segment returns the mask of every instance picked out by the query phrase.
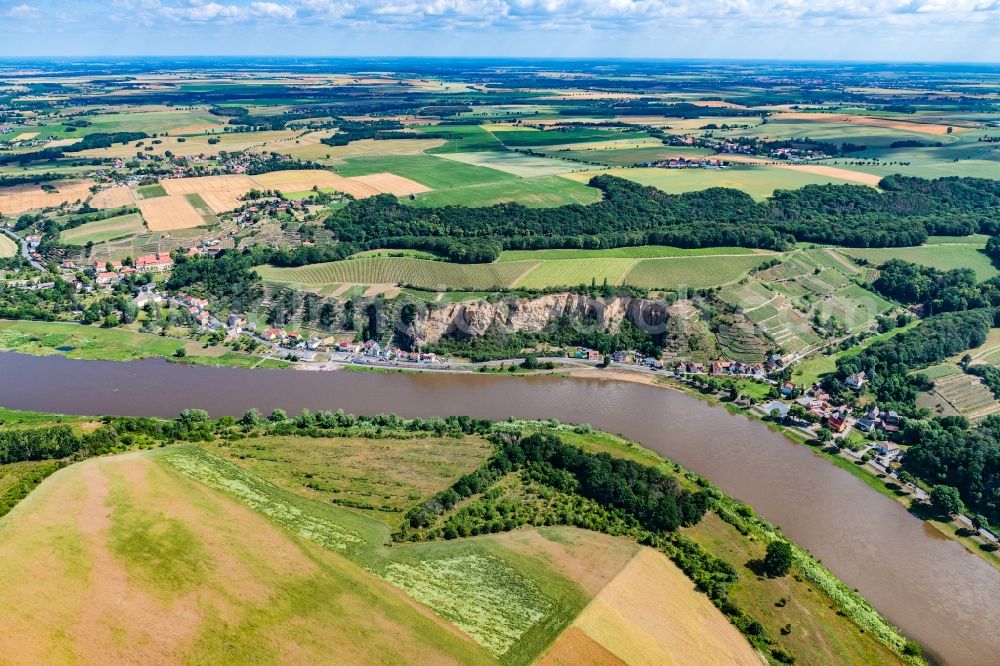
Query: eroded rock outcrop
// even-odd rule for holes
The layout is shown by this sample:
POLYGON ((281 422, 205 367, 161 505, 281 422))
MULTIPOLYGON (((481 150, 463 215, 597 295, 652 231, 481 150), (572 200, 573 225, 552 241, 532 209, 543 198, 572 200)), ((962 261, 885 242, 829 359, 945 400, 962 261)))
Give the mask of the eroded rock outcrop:
POLYGON ((483 300, 450 304, 433 309, 426 309, 418 313, 408 332, 414 346, 432 344, 444 337, 480 337, 491 331, 510 332, 544 332, 553 328, 558 320, 567 317, 580 325, 590 326, 597 330, 616 333, 626 318, 650 333, 661 333, 668 317, 667 304, 661 301, 619 296, 603 299, 575 293, 556 293, 528 299, 511 297, 492 302, 483 300))

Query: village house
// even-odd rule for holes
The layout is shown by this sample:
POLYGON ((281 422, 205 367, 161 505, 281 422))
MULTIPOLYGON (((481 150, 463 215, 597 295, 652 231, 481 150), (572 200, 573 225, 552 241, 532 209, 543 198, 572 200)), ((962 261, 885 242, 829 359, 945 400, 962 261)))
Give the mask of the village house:
POLYGON ((101 273, 121 270, 122 266, 122 262, 120 261, 102 262, 96 261, 90 266, 95 273, 101 273))
POLYGON ((866 381, 866 372, 861 371, 850 375, 844 380, 845 385, 849 388, 856 391, 860 391, 863 387, 866 381))
POLYGON ((850 409, 843 407, 827 416, 827 425, 834 433, 842 433, 846 431, 849 424, 850 409))
POLYGON ((159 303, 163 301, 163 296, 157 293, 143 290, 133 299, 133 303, 138 307, 141 308, 150 303, 159 303))
POLYGON ((881 456, 893 459, 899 458, 902 453, 902 450, 897 443, 886 441, 877 444, 875 447, 876 452, 881 456))
POLYGON ((174 264, 173 260, 169 256, 156 253, 140 257, 135 260, 135 269, 139 272, 165 272, 171 270, 174 264))
POLYGON ((117 283, 121 280, 121 276, 117 273, 113 272, 99 272, 94 279, 99 286, 107 288, 117 283))

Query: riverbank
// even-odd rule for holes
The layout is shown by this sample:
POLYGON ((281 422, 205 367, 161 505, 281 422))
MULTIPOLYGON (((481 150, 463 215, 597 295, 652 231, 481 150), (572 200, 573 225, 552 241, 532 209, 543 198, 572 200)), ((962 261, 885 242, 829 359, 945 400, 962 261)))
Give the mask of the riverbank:
MULTIPOLYGON (((553 433, 563 441, 588 451, 605 453, 659 469, 692 491, 702 491, 712 496, 710 514, 672 536, 664 533, 662 548, 694 581, 715 558, 725 561, 736 575, 730 584, 708 596, 762 651, 794 656, 802 663, 885 664, 922 662, 913 643, 909 642, 866 601, 836 578, 802 549, 793 545, 794 563, 788 576, 762 576, 754 569, 769 542, 787 539, 748 506, 729 497, 721 489, 678 464, 634 442, 588 428, 543 421, 505 421, 490 426, 500 432, 553 433), (692 542, 704 550, 689 550, 692 542)), ((255 489, 270 481, 289 491, 317 499, 315 489, 303 489, 296 470, 303 469, 315 477, 331 480, 343 474, 384 481, 390 469, 342 470, 324 456, 314 457, 315 449, 328 452, 342 440, 351 452, 366 449, 376 444, 370 437, 370 426, 362 421, 350 426, 312 425, 299 441, 295 437, 299 425, 262 420, 252 427, 253 437, 245 442, 247 428, 227 420, 199 424, 196 438, 207 451, 263 475, 255 489), (254 452, 266 449, 285 451, 280 462, 262 467, 254 452)), ((414 436, 414 425, 382 418, 384 430, 377 442, 382 455, 405 467, 414 463, 404 451, 394 452, 393 447, 412 448, 405 440, 414 436)), ((169 453, 177 447, 161 448, 172 443, 160 433, 175 431, 148 425, 114 447, 118 453, 140 448, 169 453)), ((7 411, 9 419, 38 428, 60 422, 64 417, 7 411)), ((343 512, 366 518, 396 520, 376 510, 329 508, 331 520, 339 523, 343 512)), ((432 549, 460 547, 463 540, 436 542, 432 549)), ((482 442, 476 436, 467 444, 478 450, 482 442)), ((116 431, 124 431, 127 420, 118 428, 113 419, 107 419, 116 431)), ((355 526, 367 524, 359 517, 348 523, 355 526)), ((391 550, 403 552, 409 546, 397 545, 391 550)), ((372 539, 385 538, 380 528, 372 539)), ((530 496, 515 501, 531 503, 530 496)), ((321 501, 315 504, 329 507, 329 502, 321 501)))
POLYGON ((129 363, 77 362, 56 356, 38 357, 0 352, 0 406, 76 414, 101 413, 171 417, 188 407, 201 406, 214 416, 239 415, 251 407, 266 415, 276 408, 294 414, 303 410, 337 410, 370 415, 386 412, 421 418, 452 414, 495 420, 515 417, 590 424, 607 432, 620 433, 712 480, 730 496, 740 498, 816 556, 851 588, 857 588, 894 624, 925 646, 934 662, 987 664, 1000 649, 1000 636, 992 631, 991 619, 1000 615, 1000 580, 994 568, 920 521, 908 519, 904 506, 867 490, 858 478, 842 472, 758 420, 735 415, 675 390, 655 391, 638 383, 552 376, 513 377, 465 373, 424 372, 409 374, 320 372, 254 372, 247 369, 188 366, 151 359, 129 363))
POLYGON ((121 328, 107 328, 70 322, 45 322, 21 320, 0 320, 0 349, 33 355, 60 355, 70 358, 84 360, 129 361, 151 358, 162 358, 171 361, 211 366, 258 368, 286 368, 291 364, 284 361, 232 351, 222 346, 208 344, 190 339, 144 333, 121 328))
POLYGON ((946 522, 934 516, 920 497, 910 488, 867 462, 850 456, 844 452, 833 453, 803 435, 798 429, 787 427, 769 420, 752 410, 743 408, 714 394, 707 394, 680 380, 660 375, 654 375, 611 369, 567 371, 566 376, 603 379, 628 382, 676 390, 732 412, 763 422, 770 428, 796 443, 809 447, 817 457, 821 457, 854 476, 878 493, 893 500, 906 508, 908 512, 934 528, 944 536, 961 544, 967 551, 985 561, 1000 571, 1000 555, 997 551, 985 550, 980 546, 985 542, 975 539, 966 522, 958 518, 946 522))

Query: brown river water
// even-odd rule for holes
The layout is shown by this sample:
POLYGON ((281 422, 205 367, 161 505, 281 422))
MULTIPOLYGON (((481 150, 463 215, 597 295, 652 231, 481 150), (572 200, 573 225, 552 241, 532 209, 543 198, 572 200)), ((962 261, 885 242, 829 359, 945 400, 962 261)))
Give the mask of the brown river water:
POLYGON ((395 413, 405 417, 463 415, 481 418, 553 418, 625 435, 707 477, 731 495, 745 501, 818 558, 850 587, 855 587, 891 621, 924 646, 930 656, 941 663, 979 665, 1000 664, 1000 572, 908 513, 902 506, 868 488, 858 479, 756 421, 675 391, 632 383, 578 378, 324 372, 196 367, 151 360, 128 363, 93 362, 0 353, 0 406, 72 414, 142 415, 172 417, 185 407, 206 408, 213 416, 236 415, 253 406, 265 414, 278 407, 294 414, 304 409, 338 409, 357 414, 395 413))

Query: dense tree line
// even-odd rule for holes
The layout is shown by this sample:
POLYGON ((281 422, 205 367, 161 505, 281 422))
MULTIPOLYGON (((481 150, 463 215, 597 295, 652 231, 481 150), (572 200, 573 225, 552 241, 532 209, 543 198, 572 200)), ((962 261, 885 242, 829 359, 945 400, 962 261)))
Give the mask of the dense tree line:
POLYGON ((563 491, 575 493, 634 518, 642 527, 654 532, 667 532, 698 523, 708 509, 709 499, 705 492, 681 489, 674 478, 655 468, 602 453, 591 453, 565 443, 552 433, 536 433, 525 437, 496 437, 496 452, 483 467, 459 479, 453 486, 413 509, 406 516, 406 524, 411 528, 427 528, 436 517, 453 507, 462 499, 483 492, 505 475, 530 466, 536 479, 563 491))
POLYGON ((1000 525, 1000 415, 987 416, 978 428, 967 428, 967 424, 954 420, 936 419, 929 421, 908 421, 904 431, 905 440, 912 443, 904 460, 904 469, 931 484, 949 486, 957 489, 965 505, 974 513, 982 513, 993 525, 1000 525))
POLYGON ((838 359, 834 379, 840 383, 849 375, 863 370, 866 374, 872 391, 883 408, 894 408, 906 413, 912 413, 918 391, 927 388, 927 381, 920 375, 911 375, 910 371, 941 361, 950 356, 978 346, 985 342, 990 328, 995 325, 996 311, 990 308, 942 314, 927 318, 917 326, 891 338, 874 343, 856 355, 838 359))
POLYGON ((962 268, 945 271, 896 259, 892 259, 879 267, 879 276, 872 284, 874 289, 885 296, 905 304, 918 304, 924 306, 926 314, 931 314, 987 307, 1000 305, 1000 280, 995 278, 979 284, 973 269, 962 268))
MULTIPOLYGON (((63 157, 68 153, 73 153, 96 148, 106 148, 116 143, 126 144, 149 137, 145 132, 113 132, 111 133, 94 133, 84 136, 81 141, 62 147, 49 147, 36 151, 0 155, 0 165, 13 164, 13 163, 24 164, 36 161, 56 160, 63 157)), ((37 179, 31 182, 38 182, 37 179)))
MULTIPOLYGON (((995 233, 1000 215, 1000 186, 997 181, 969 178, 943 178, 934 181, 896 176, 882 179, 883 192, 868 187, 849 185, 812 185, 796 190, 778 190, 772 198, 759 204, 743 192, 722 187, 675 195, 603 174, 591 180, 590 185, 603 191, 603 201, 588 206, 572 205, 554 208, 530 208, 514 203, 477 208, 455 206, 420 208, 404 205, 389 194, 350 203, 332 213, 326 223, 340 241, 392 247, 417 247, 419 238, 435 237, 446 246, 468 244, 470 238, 491 238, 503 249, 594 248, 652 244, 698 247, 731 245, 783 250, 794 240, 863 247, 920 245, 931 234, 965 235, 976 232, 995 233)), ((467 260, 490 259, 492 252, 466 252, 467 260)))

